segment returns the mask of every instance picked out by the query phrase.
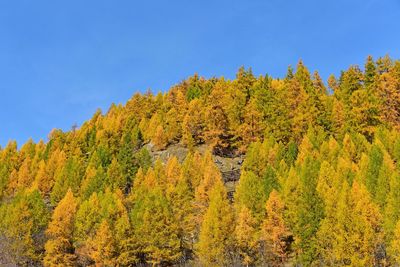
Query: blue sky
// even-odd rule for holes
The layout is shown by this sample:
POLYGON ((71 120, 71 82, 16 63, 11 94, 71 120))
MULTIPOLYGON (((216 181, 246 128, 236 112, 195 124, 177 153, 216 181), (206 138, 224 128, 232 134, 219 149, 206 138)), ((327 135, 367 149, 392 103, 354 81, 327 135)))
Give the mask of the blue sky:
POLYGON ((91 117, 98 107, 106 111, 111 103, 125 103, 137 90, 142 92, 150 88, 154 91, 164 90, 196 72, 205 77, 217 76, 234 77, 236 70, 242 65, 252 68, 255 74, 270 74, 276 77, 283 76, 289 64, 294 65, 301 58, 311 70, 318 70, 325 79, 331 73, 337 74, 351 64, 362 64, 369 53, 375 57, 387 54, 400 59, 400 0, 386 0, 284 1, 280 0, 260 1, 184 1, 86 0, 50 1, 14 0, 16 1, 0 1, 0 145, 4 146, 12 138, 21 144, 31 137, 36 141, 46 138, 51 129, 56 128, 67 130, 75 123, 79 125, 91 117))

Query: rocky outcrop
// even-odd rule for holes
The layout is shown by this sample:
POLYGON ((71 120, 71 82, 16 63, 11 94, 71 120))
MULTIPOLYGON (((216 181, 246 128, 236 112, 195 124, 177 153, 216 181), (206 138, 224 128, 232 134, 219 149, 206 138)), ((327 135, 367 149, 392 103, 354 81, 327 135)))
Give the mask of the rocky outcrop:
MULTIPOLYGON (((225 184, 227 188, 229 195, 233 195, 234 190, 236 185, 239 180, 241 172, 241 167, 244 160, 244 156, 232 157, 225 157, 217 155, 213 155, 214 162, 217 166, 221 172, 222 177, 225 184)), ((181 144, 177 144, 169 145, 166 149, 162 150, 157 150, 151 142, 145 145, 148 150, 152 156, 153 161, 160 160, 165 163, 167 162, 170 157, 175 156, 179 162, 183 162, 190 150, 181 144)), ((210 149, 207 145, 198 145, 195 149, 202 154, 203 154, 210 149)))

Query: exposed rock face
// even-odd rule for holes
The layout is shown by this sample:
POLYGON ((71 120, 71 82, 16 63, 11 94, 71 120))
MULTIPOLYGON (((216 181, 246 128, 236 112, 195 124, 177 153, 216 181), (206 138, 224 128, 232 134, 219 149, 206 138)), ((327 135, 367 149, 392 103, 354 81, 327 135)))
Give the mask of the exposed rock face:
MULTIPOLYGON (((235 189, 236 184, 240 178, 241 168, 244 158, 244 156, 232 157, 224 157, 217 155, 212 155, 215 163, 221 172, 224 182, 228 190, 228 193, 231 198, 235 189)), ((154 162, 159 158, 162 162, 166 163, 170 157, 175 156, 181 164, 186 157, 189 151, 190 150, 181 144, 174 144, 169 146, 164 150, 156 150, 152 142, 145 145, 148 150, 152 156, 154 162)), ((200 145, 195 148, 199 153, 204 154, 210 148, 206 145, 200 145)))
POLYGON ((239 180, 240 176, 240 169, 235 169, 230 171, 222 172, 222 176, 225 183, 232 182, 237 182, 239 180))
MULTIPOLYGON (((187 148, 180 144, 176 144, 168 146, 166 149, 162 150, 157 150, 155 146, 151 143, 149 143, 145 145, 145 146, 152 156, 154 162, 159 159, 163 162, 166 163, 170 157, 175 156, 181 164, 183 162, 187 155, 189 151, 187 148)), ((204 149, 203 153, 206 151, 204 149)))

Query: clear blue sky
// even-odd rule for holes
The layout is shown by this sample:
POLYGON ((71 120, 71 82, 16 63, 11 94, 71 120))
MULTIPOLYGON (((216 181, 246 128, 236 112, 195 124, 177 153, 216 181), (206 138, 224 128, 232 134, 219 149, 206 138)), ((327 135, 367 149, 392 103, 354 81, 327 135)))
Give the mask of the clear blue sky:
POLYGON ((35 141, 46 137, 52 128, 70 129, 72 124, 80 124, 91 117, 97 108, 107 110, 111 103, 125 103, 136 91, 144 91, 150 88, 154 91, 164 90, 196 72, 205 77, 216 76, 234 77, 236 70, 242 65, 253 68, 255 74, 270 74, 276 77, 283 76, 289 63, 293 65, 301 58, 311 70, 318 70, 325 79, 331 73, 338 74, 340 70, 352 64, 362 64, 369 53, 375 57, 387 54, 400 59, 400 0, 386 0, 284 1, 280 0, 240 1, 140 1, 131 0, 95 1, 83 0, 53 1, 12 0, 0 2, 0 145, 4 146, 11 138, 22 144, 31 136, 35 141))

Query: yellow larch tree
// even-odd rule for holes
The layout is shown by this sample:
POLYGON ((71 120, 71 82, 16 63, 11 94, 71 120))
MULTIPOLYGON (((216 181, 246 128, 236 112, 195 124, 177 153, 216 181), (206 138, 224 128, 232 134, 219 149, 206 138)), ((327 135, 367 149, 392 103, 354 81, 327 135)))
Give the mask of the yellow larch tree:
POLYGON ((393 264, 400 264, 400 220, 396 225, 395 229, 394 230, 394 235, 392 240, 389 246, 388 251, 390 257, 393 264))
POLYGON ((227 198, 227 193, 221 181, 217 181, 214 185, 210 195, 210 202, 200 229, 199 241, 196 247, 197 254, 201 262, 206 266, 222 266, 229 265, 231 262, 230 256, 233 251, 233 220, 233 215, 232 208, 227 198))
POLYGON ((112 266, 116 266, 117 262, 117 255, 116 246, 113 234, 107 221, 108 220, 103 220, 98 229, 93 239, 90 243, 90 254, 91 258, 95 261, 95 266, 101 267, 112 266))
POLYGON ((237 215, 236 221, 235 232, 234 231, 236 245, 243 264, 247 266, 254 264, 258 259, 259 240, 258 239, 258 229, 256 223, 256 221, 253 217, 250 210, 245 206, 243 205, 237 215))
POLYGON ((264 243, 264 255, 266 260, 273 266, 281 266, 287 261, 289 253, 289 238, 291 234, 288 229, 284 220, 284 205, 277 191, 273 190, 270 195, 266 205, 267 216, 263 223, 262 228, 262 236, 261 238, 264 243))
POLYGON ((209 204, 210 198, 210 194, 212 189, 216 183, 222 183, 222 179, 221 174, 219 170, 214 163, 210 152, 207 152, 205 156, 203 157, 202 161, 202 176, 199 185, 195 189, 195 200, 194 204, 196 217, 195 216, 195 220, 198 225, 201 225, 202 220, 205 213, 209 204))
POLYGON ((73 239, 74 223, 74 219, 77 208, 77 201, 73 195, 72 191, 69 189, 65 196, 54 210, 51 221, 48 226, 46 233, 48 237, 48 240, 45 245, 45 256, 43 262, 44 265, 49 267, 58 266, 75 266, 76 257, 74 253, 73 239))

